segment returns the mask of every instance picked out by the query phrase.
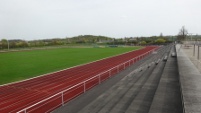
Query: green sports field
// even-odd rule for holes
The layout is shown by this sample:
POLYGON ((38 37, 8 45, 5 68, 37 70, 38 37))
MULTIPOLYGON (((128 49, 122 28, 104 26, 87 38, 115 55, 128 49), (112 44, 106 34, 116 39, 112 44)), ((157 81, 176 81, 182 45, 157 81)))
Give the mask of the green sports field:
POLYGON ((17 81, 37 76, 43 74, 56 71, 74 66, 86 63, 100 59, 107 57, 124 53, 130 51, 135 50, 141 48, 139 47, 118 47, 116 48, 62 48, 43 50, 36 50, 26 51, 14 52, 0 53, 0 84, 3 84, 15 81, 17 81))

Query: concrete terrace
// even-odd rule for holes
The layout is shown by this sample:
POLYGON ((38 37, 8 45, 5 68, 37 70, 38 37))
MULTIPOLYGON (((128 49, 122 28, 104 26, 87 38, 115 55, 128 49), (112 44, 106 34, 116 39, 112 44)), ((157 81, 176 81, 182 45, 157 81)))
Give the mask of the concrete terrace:
POLYGON ((175 46, 169 45, 160 48, 157 54, 152 54, 146 57, 115 76, 111 78, 106 81, 67 103, 63 106, 53 111, 53 113, 117 113, 192 113, 201 113, 201 78, 200 73, 194 64, 193 64, 180 45, 175 46), (177 57, 171 57, 171 52, 177 52, 177 57), (164 56, 168 56, 167 61, 163 61, 164 56))

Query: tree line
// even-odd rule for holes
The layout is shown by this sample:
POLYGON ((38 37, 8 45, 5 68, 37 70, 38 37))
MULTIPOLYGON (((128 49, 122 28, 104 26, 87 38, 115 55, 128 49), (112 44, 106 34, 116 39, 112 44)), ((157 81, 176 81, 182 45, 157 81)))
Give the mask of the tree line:
POLYGON ((143 37, 126 37, 117 39, 109 37, 103 36, 84 35, 79 35, 81 36, 77 36, 68 38, 69 37, 63 38, 46 39, 40 40, 33 40, 29 41, 17 39, 13 40, 8 40, 4 39, 0 40, 0 49, 17 48, 22 48, 35 47, 54 46, 64 45, 77 44, 95 44, 118 45, 141 45, 154 44, 158 44, 171 43, 174 39, 175 41, 175 37, 171 36, 165 36, 159 35, 161 36, 143 37))
MULTIPOLYGON (((158 45, 162 44, 171 43, 175 41, 181 41, 186 39, 188 35, 188 32, 184 26, 179 30, 179 31, 178 35, 174 36, 163 36, 163 34, 161 32, 159 36, 143 37, 131 37, 117 38, 119 39, 103 36, 85 35, 81 35, 73 37, 60 38, 46 39, 38 40, 34 40, 28 41, 19 39, 11 40, 4 39, 0 40, 0 49, 21 48, 36 47, 55 46, 65 45, 78 44, 95 44, 113 45, 158 45)), ((191 38, 197 37, 201 37, 201 36, 197 35, 199 36, 191 36, 191 38)))

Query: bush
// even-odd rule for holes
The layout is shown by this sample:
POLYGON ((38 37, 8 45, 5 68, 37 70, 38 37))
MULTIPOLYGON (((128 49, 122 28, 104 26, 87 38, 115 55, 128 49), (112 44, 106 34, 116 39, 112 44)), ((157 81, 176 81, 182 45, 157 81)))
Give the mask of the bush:
POLYGON ((146 42, 145 41, 141 41, 140 44, 141 45, 146 45, 146 42))
POLYGON ((164 43, 167 41, 165 40, 160 38, 156 40, 155 43, 159 44, 164 43))

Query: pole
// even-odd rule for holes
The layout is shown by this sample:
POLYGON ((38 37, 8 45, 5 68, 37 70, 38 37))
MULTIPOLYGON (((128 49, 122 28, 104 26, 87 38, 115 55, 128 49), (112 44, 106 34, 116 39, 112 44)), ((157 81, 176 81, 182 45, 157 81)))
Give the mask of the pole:
POLYGON ((199 59, 199 44, 198 46, 198 61, 199 59))
POLYGON ((194 45, 193 56, 195 56, 195 43, 194 45))
POLYGON ((86 91, 86 82, 84 82, 84 94, 86 91))
POLYGON ((99 76, 99 85, 101 82, 100 73, 99 76))
POLYGON ((62 91, 62 106, 64 106, 64 95, 62 91))

